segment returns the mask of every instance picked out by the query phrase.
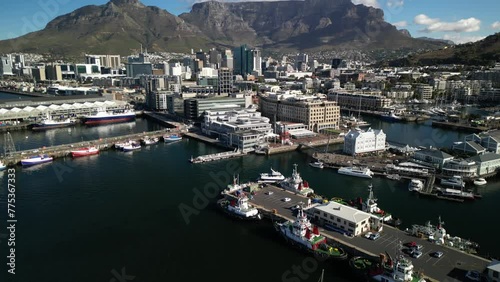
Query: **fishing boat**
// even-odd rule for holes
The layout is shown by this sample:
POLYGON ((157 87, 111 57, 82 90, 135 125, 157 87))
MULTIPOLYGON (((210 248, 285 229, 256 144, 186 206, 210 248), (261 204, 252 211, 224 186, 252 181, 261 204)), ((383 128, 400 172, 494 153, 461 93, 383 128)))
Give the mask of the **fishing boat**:
POLYGON ((351 167, 342 167, 338 169, 338 173, 340 174, 358 177, 365 178, 372 178, 373 174, 373 173, 368 167, 362 168, 354 166, 353 166, 351 167))
POLYGON ((473 183, 473 184, 477 186, 481 186, 487 184, 487 181, 483 178, 478 178, 474 180, 473 183))
POLYGON ((31 166, 44 163, 52 162, 53 160, 54 159, 46 154, 40 154, 42 155, 38 155, 30 157, 26 159, 22 159, 21 161, 21 165, 25 167, 31 166))
POLYGON ((294 168, 292 174, 292 176, 287 178, 281 182, 280 181, 280 186, 286 190, 306 196, 307 196, 314 193, 314 190, 310 188, 308 182, 303 180, 298 172, 297 168, 297 164, 294 164, 294 168))
POLYGON ((314 162, 310 162, 309 165, 316 168, 320 168, 320 169, 324 168, 324 163, 320 161, 316 161, 314 162))
POLYGON ((125 153, 126 152, 137 150, 141 148, 141 147, 140 143, 134 142, 132 142, 128 145, 126 145, 122 147, 122 149, 125 153))
POLYGON ((228 184, 225 190, 221 192, 222 195, 229 194, 237 193, 241 192, 244 188, 248 188, 250 187, 254 184, 257 184, 255 183, 248 183, 240 184, 239 175, 233 175, 233 182, 230 184, 228 184))
POLYGON ((369 270, 369 275, 373 281, 388 282, 397 282, 401 281, 416 282, 425 282, 426 280, 422 277, 413 271, 414 267, 411 260, 407 258, 403 255, 402 251, 399 251, 394 260, 386 251, 386 255, 381 254, 381 258, 382 262, 376 268, 369 270))
POLYGON ((233 199, 229 200, 227 199, 223 199, 218 201, 218 205, 223 211, 231 216, 239 219, 248 220, 258 220, 262 218, 261 214, 260 214, 258 209, 252 205, 248 203, 249 199, 246 195, 242 193, 237 199, 233 199))
POLYGON ((153 145, 158 143, 159 142, 159 138, 155 137, 143 137, 145 138, 141 139, 141 143, 145 145, 153 145))
POLYGON ((413 192, 417 192, 421 191, 424 187, 424 185, 422 181, 418 179, 411 179, 411 180, 408 186, 408 191, 413 192))
POLYGON ((82 148, 72 151, 71 152, 72 157, 81 157, 86 156, 99 154, 99 149, 95 147, 86 147, 82 148))
POLYGON ((136 116, 135 112, 131 110, 127 110, 119 112, 108 112, 104 110, 98 112, 94 114, 88 115, 83 116, 83 123, 86 125, 93 125, 113 123, 123 122, 135 120, 136 116))
POLYGON ((267 183, 274 183, 279 182, 285 180, 285 176, 283 176, 280 172, 276 171, 271 168, 271 172, 267 173, 261 173, 259 178, 258 181, 258 182, 267 183))
POLYGON ((170 134, 172 135, 167 135, 163 136, 164 142, 166 143, 170 143, 178 141, 181 141, 182 140, 182 136, 181 136, 177 134, 170 134))
POLYGON ((33 124, 31 125, 31 129, 35 131, 57 128, 67 127, 75 124, 76 122, 73 120, 69 118, 60 120, 53 120, 49 115, 49 118, 45 119, 38 123, 33 124))
POLYGON ((465 187, 465 182, 463 181, 461 176, 454 176, 450 178, 444 178, 440 180, 441 185, 447 186, 458 187, 462 188, 465 187))
POLYGON ((121 142, 119 143, 115 143, 114 146, 116 149, 121 150, 124 148, 122 147, 128 146, 130 145, 132 141, 128 140, 130 141, 121 142))
POLYGON ((6 165, 0 160, 0 171, 5 170, 6 169, 6 165))
POLYGON ((296 246, 319 257, 337 260, 343 260, 347 259, 347 253, 341 248, 328 245, 325 237, 321 235, 317 226, 313 226, 303 211, 301 206, 297 211, 297 215, 295 221, 277 222, 274 225, 276 229, 284 238, 288 242, 292 245, 296 246))

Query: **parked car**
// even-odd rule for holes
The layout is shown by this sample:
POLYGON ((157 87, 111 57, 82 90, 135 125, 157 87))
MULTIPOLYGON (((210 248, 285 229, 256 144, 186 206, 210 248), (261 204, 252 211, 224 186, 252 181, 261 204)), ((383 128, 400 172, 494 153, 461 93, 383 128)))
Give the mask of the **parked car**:
POLYGON ((419 259, 418 258, 422 256, 422 252, 420 251, 414 251, 411 253, 411 257, 415 258, 419 259))
POLYGON ((371 232, 367 232, 364 236, 365 238, 370 239, 370 237, 374 234, 371 232))
POLYGON ((444 253, 440 251, 435 251, 437 252, 432 253, 432 256, 436 258, 439 258, 443 256, 444 254, 444 253))
POLYGON ((423 248, 423 246, 421 245, 414 245, 416 246, 412 246, 412 249, 417 251, 421 251, 423 248))
POLYGON ((375 233, 371 235, 370 238, 372 240, 376 240, 381 237, 380 233, 375 233))
POLYGON ((291 199, 287 197, 285 198, 283 198, 282 201, 287 202, 291 201, 291 199))
POLYGON ((417 245, 416 242, 413 241, 411 242, 406 243, 407 247, 411 247, 409 248, 416 246, 417 245))
POLYGON ((466 279, 467 278, 473 281, 481 281, 481 274, 477 271, 468 271, 466 275, 466 279))
POLYGON ((273 191, 269 191, 265 193, 268 195, 272 195, 273 193, 273 191))

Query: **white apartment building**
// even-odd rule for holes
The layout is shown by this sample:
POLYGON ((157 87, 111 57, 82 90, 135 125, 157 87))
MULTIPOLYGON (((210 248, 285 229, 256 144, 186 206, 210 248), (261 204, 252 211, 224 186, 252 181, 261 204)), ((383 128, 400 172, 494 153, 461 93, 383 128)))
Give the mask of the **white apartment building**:
POLYGON ((339 129, 340 109, 335 101, 327 101, 324 97, 309 95, 300 95, 292 93, 288 91, 282 91, 274 93, 267 93, 260 96, 260 110, 263 115, 275 121, 283 121, 307 124, 307 129, 316 132, 328 128, 339 129))
POLYGON ((272 127, 269 118, 261 116, 261 113, 254 108, 247 108, 240 110, 216 111, 206 111, 202 125, 202 132, 209 136, 215 137, 228 146, 237 148, 244 151, 249 151, 253 150, 255 146, 265 142, 270 137, 274 136, 272 127))
POLYGON ((415 91, 418 96, 419 99, 423 99, 428 100, 432 99, 433 89, 433 87, 429 85, 421 84, 420 84, 416 86, 416 91, 415 91))
POLYGON ((347 154, 354 155, 365 153, 383 151, 385 150, 386 138, 386 134, 381 130, 374 130, 370 128, 366 131, 361 131, 351 130, 345 135, 344 140, 344 147, 343 151, 347 154))

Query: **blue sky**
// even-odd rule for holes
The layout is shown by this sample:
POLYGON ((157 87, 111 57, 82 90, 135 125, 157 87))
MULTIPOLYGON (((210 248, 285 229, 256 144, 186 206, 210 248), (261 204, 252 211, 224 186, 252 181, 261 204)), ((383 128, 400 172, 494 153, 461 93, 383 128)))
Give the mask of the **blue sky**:
MULTIPOLYGON (((384 9, 386 21, 394 24, 401 28, 405 28, 409 30, 413 37, 425 36, 435 38, 449 39, 457 43, 476 41, 496 32, 500 32, 500 0, 479 0, 475 1, 469 0, 351 0, 357 4, 363 4, 384 9)), ((49 21, 59 15, 65 14, 85 5, 102 5, 108 0, 18 0, 16 1, 2 1, 2 13, 0 19, 0 39, 5 39, 17 37, 26 33, 44 28, 49 21)), ((191 6, 197 0, 142 0, 143 4, 157 6, 177 15, 183 12, 189 11, 191 6)))

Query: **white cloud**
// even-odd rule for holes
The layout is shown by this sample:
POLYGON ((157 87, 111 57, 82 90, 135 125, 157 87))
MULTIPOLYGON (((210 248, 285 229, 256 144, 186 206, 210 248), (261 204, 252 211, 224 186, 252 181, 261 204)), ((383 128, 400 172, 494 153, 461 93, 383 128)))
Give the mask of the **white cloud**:
POLYGON ((401 21, 397 22, 391 24, 399 28, 406 27, 408 25, 407 22, 408 21, 401 21))
POLYGON ((491 28, 497 30, 495 29, 500 29, 500 21, 498 21, 494 22, 491 26, 491 28))
POLYGON ((387 1, 386 5, 390 8, 397 7, 402 7, 404 4, 404 0, 387 0, 387 1))
POLYGON ((358 4, 362 4, 366 6, 372 6, 370 7, 380 8, 380 4, 379 4, 378 0, 352 0, 352 3, 357 5, 358 4))
POLYGON ((430 18, 426 15, 422 14, 418 14, 420 15, 415 16, 414 21, 416 24, 423 25, 429 25, 434 24, 439 22, 439 19, 435 18, 435 19, 430 18))
POLYGON ((450 40, 457 44, 461 44, 471 42, 473 42, 481 40, 485 38, 485 36, 464 36, 460 34, 445 34, 443 37, 443 39, 448 40, 450 40))
POLYGON ((480 28, 481 21, 478 19, 471 17, 472 18, 463 19, 453 22, 444 22, 437 18, 431 18, 423 14, 418 14, 414 19, 414 23, 421 25, 425 25, 426 27, 419 31, 428 33, 435 32, 444 32, 442 31, 449 32, 449 31, 456 32, 471 32, 478 31, 480 28))

